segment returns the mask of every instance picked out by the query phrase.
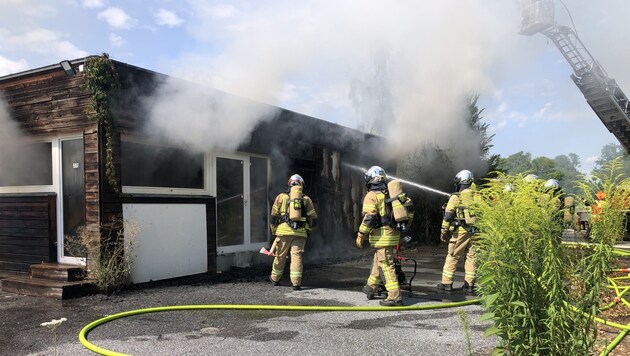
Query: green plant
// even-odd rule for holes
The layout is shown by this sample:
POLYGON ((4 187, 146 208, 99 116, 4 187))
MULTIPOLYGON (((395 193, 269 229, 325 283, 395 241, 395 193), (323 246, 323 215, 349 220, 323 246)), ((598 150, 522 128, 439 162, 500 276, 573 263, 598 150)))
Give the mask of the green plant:
POLYGON ((118 74, 114 66, 107 53, 103 53, 102 56, 92 56, 87 58, 85 64, 85 76, 86 82, 85 87, 91 94, 92 100, 89 109, 89 118, 98 122, 105 129, 106 151, 105 174, 109 184, 116 192, 120 192, 119 184, 114 163, 115 127, 114 117, 110 110, 110 100, 113 93, 121 87, 118 74))
POLYGON ((134 224, 127 224, 123 227, 122 218, 113 218, 109 223, 103 224, 102 229, 91 229, 83 226, 78 229, 76 238, 67 239, 67 241, 79 241, 71 244, 79 244, 85 253, 86 259, 87 276, 95 281, 97 288, 104 293, 116 293, 130 284, 131 270, 133 266, 133 250, 138 229, 134 224), (104 232, 101 238, 101 230, 104 232))
POLYGON ((486 310, 481 320, 491 320, 495 323, 484 335, 497 335, 502 341, 496 352, 517 355, 557 355, 588 354, 594 342, 593 318, 597 308, 597 296, 606 277, 594 271, 607 265, 602 256, 596 254, 577 265, 575 255, 585 253, 584 249, 569 249, 562 242, 562 211, 560 207, 560 193, 546 190, 541 181, 525 182, 522 175, 513 176, 499 175, 498 179, 489 181, 480 191, 481 198, 475 207, 478 216, 477 225, 481 231, 476 238, 479 286, 486 310), (585 313, 577 313, 572 309, 574 305, 585 313))
POLYGON ((459 309, 458 314, 462 323, 466 340, 467 350, 467 355, 472 355, 471 334, 470 322, 468 314, 464 311, 459 309))

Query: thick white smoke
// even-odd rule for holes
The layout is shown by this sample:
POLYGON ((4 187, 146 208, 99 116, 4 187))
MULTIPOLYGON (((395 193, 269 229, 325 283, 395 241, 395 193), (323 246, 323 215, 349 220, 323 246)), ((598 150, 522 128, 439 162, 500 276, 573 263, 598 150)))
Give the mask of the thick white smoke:
MULTIPOLYGON (((202 44, 208 42, 208 50, 199 50, 179 58, 172 75, 235 94, 274 105, 288 106, 297 111, 356 128, 358 121, 376 120, 381 134, 392 139, 401 153, 419 143, 428 140, 446 147, 460 143, 465 134, 461 108, 465 97, 473 92, 486 92, 493 89, 487 73, 500 51, 509 51, 506 37, 515 35, 518 28, 518 9, 513 2, 489 1, 444 2, 440 1, 400 2, 369 0, 358 2, 342 2, 330 0, 308 1, 279 1, 272 4, 250 1, 220 3, 213 1, 191 0, 189 4, 195 15, 188 28, 202 44), (351 83, 377 88, 352 104, 351 83), (378 58, 386 58, 387 67, 380 77, 373 75, 379 64, 378 58), (317 105, 326 100, 327 105, 317 105)), ((233 120, 197 120, 208 107, 198 94, 170 86, 161 91, 167 96, 156 99, 152 116, 160 127, 179 137, 196 141, 211 141, 221 145, 240 139, 260 116, 257 112, 248 112, 233 120)))

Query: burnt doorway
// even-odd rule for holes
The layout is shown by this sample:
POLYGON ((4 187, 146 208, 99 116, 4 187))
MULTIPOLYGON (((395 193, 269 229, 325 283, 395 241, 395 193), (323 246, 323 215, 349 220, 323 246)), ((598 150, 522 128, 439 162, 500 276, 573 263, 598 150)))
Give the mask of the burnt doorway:
POLYGON ((61 210, 62 220, 60 244, 59 250, 60 262, 70 263, 77 262, 77 259, 84 257, 84 252, 78 247, 78 243, 66 241, 68 237, 74 241, 78 241, 78 236, 79 228, 85 225, 86 221, 85 214, 86 203, 85 198, 84 163, 84 149, 83 138, 75 139, 62 140, 60 144, 61 152, 60 167, 61 165, 61 210))

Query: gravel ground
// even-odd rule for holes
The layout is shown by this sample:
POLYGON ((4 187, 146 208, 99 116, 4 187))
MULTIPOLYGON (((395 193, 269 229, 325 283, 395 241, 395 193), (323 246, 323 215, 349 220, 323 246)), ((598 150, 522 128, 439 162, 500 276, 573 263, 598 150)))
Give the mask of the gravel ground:
MULTIPOLYGON (((464 355, 468 352, 466 329, 470 332, 470 349, 474 355, 489 355, 497 339, 483 337, 483 332, 490 324, 478 321, 483 311, 479 305, 465 307, 411 311, 392 311, 364 312, 261 310, 208 310, 174 311, 136 315, 112 321, 93 329, 87 337, 90 342, 107 350, 136 355, 302 355, 333 355, 398 354, 431 355, 441 354, 464 355), (469 328, 464 328, 462 316, 469 318, 469 328)), ((78 333, 87 324, 108 315, 143 308, 177 305, 235 304, 338 306, 378 306, 378 299, 367 300, 361 290, 368 276, 371 260, 368 249, 344 260, 305 265, 303 291, 292 291, 286 275, 281 286, 274 287, 267 281, 270 265, 242 269, 234 269, 219 275, 207 275, 140 285, 115 296, 97 295, 62 301, 24 296, 0 292, 0 355, 94 355, 78 341, 78 333), (39 324, 62 317, 68 318, 54 333, 39 324)), ((438 294, 434 287, 439 280, 445 251, 443 247, 423 247, 404 253, 418 262, 418 272, 413 282, 412 294, 403 292, 405 305, 433 304, 474 298, 461 292, 438 294)), ((411 276, 413 263, 407 262, 402 265, 407 276, 411 276)), ((458 269, 456 287, 463 282, 462 268, 458 269)))

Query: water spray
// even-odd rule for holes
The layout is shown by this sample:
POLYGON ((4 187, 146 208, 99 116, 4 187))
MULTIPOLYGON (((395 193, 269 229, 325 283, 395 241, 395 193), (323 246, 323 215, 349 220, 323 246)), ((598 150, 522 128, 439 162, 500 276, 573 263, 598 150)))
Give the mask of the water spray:
MULTIPOLYGON (((424 190, 438 194, 448 197, 450 197, 451 194, 432 188, 424 185, 406 180, 392 175, 387 175, 390 177, 394 179, 399 180, 402 182, 407 184, 418 188, 424 190)), ((346 163, 342 163, 344 165, 355 170, 362 171, 360 172, 364 173, 368 170, 365 168, 346 163)))

